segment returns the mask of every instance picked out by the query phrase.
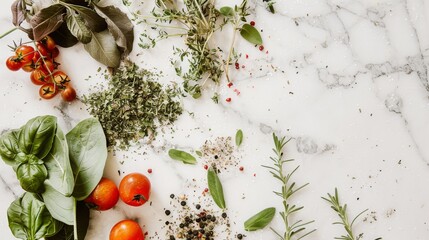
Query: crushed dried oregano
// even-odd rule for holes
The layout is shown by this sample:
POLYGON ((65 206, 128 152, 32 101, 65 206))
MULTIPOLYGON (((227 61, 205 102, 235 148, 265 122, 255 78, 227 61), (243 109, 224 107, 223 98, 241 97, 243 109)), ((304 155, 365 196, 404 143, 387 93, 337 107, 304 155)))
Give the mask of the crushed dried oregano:
POLYGON ((108 87, 101 91, 93 93, 88 96, 84 96, 84 102, 88 107, 90 114, 97 118, 100 122, 104 130, 109 147, 115 147, 124 150, 129 148, 132 144, 145 137, 153 138, 155 136, 157 127, 173 123, 183 111, 182 107, 177 98, 180 94, 180 90, 175 85, 164 87, 156 81, 160 75, 145 69, 141 69, 136 65, 131 62, 126 65, 118 69, 111 76, 105 76, 108 81, 108 87))

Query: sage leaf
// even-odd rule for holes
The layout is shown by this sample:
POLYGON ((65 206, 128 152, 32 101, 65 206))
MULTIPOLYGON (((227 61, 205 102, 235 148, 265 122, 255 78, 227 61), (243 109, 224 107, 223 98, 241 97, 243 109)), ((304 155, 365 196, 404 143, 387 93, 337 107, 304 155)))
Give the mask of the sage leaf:
POLYGON ((45 191, 41 194, 47 208, 53 217, 54 218, 68 225, 74 225, 74 207, 75 201, 74 197, 67 197, 57 191, 49 185, 45 185, 45 191))
POLYGON ((58 29, 61 25, 63 21, 63 17, 65 13, 65 7, 59 4, 54 4, 50 6, 42 9, 38 12, 31 18, 30 25, 32 26, 34 39, 35 41, 39 41, 46 36, 58 29))
POLYGON ((16 130, 9 131, 5 133, 0 136, 0 155, 4 162, 9 165, 18 167, 16 166, 20 163, 15 160, 16 156, 22 151, 19 149, 18 140, 19 133, 20 129, 16 130))
POLYGON ((12 22, 14 26, 20 26, 21 24, 25 19, 25 11, 23 8, 23 0, 15 0, 11 6, 12 16, 12 22))
POLYGON ((77 200, 83 200, 89 196, 99 182, 102 177, 107 157, 107 148, 106 139, 101 125, 97 119, 89 118, 78 123, 66 136, 67 141, 69 148, 69 154, 75 181, 75 185, 73 195, 77 200))
POLYGON ((57 121, 56 117, 52 116, 40 116, 29 120, 21 129, 19 136, 19 146, 22 152, 26 154, 32 154, 42 159, 48 154, 52 146, 52 145, 57 127, 57 121))
POLYGON ((222 15, 227 17, 232 16, 234 15, 234 11, 233 8, 232 8, 228 6, 223 6, 225 7, 221 7, 219 11, 222 15))
POLYGON ((41 239, 45 237, 55 235, 60 230, 63 225, 62 223, 54 219, 41 199, 35 194, 26 192, 19 198, 12 202, 7 211, 9 226, 14 236, 20 239, 41 239))
MULTIPOLYGON (((80 201, 78 201, 76 207, 76 214, 77 220, 76 218, 77 228, 77 239, 80 240, 84 240, 88 230, 90 215, 90 211, 88 207, 86 206, 84 202, 80 201)), ((56 234, 54 236, 48 237, 47 236, 46 240, 74 240, 74 227, 70 225, 64 225, 62 229, 56 234)))
POLYGON ((89 29, 85 24, 84 20, 83 19, 79 14, 74 11, 68 11, 68 12, 66 16, 66 21, 68 28, 73 35, 74 36, 81 42, 84 44, 88 43, 91 41, 92 37, 91 31, 89 29))
POLYGON ((197 162, 195 157, 188 153, 183 151, 174 149, 170 149, 168 153, 169 157, 175 160, 181 161, 186 164, 196 164, 197 162))
POLYGON ((115 68, 119 66, 120 62, 120 57, 121 55, 115 43, 114 39, 110 33, 106 30, 98 33, 92 33, 92 38, 90 43, 84 45, 85 50, 96 60, 105 65, 109 67, 115 68))
POLYGON ((246 40, 251 43, 259 45, 261 45, 263 42, 260 34, 257 29, 249 24, 244 24, 241 29, 240 32, 241 36, 246 40))
POLYGON ((275 215, 276 210, 274 207, 270 207, 263 210, 251 217, 247 220, 244 223, 244 229, 247 231, 255 231, 261 229, 262 229, 268 225, 273 219, 275 215))
POLYGON ((42 193, 44 190, 44 182, 48 175, 48 172, 46 168, 42 162, 41 164, 37 163, 33 164, 28 162, 29 163, 24 163, 18 166, 17 171, 16 169, 16 174, 21 186, 23 189, 29 192, 36 193, 42 193))
POLYGON ((95 5, 95 10, 99 15, 105 19, 108 26, 109 31, 113 36, 115 40, 117 45, 127 54, 132 51, 134 38, 134 31, 133 27, 134 27, 132 23, 125 13, 122 12, 119 8, 112 6, 100 7, 102 6, 95 5))
POLYGON ((77 42, 78 44, 78 39, 73 35, 71 33, 67 26, 67 22, 63 22, 59 28, 55 31, 50 34, 50 35, 54 40, 56 44, 62 47, 66 48, 74 46, 77 42))
POLYGON ((85 22, 86 26, 88 26, 92 31, 96 32, 100 32, 106 29, 107 28, 107 24, 105 20, 93 10, 87 7, 71 4, 67 5, 75 11, 78 12, 85 22))
POLYGON ((243 133, 241 129, 239 129, 236 133, 235 137, 235 141, 238 148, 242 143, 243 139, 243 133))
POLYGON ((47 169, 49 174, 47 179, 45 180, 45 184, 52 186, 56 190, 62 194, 69 197, 72 193, 74 188, 74 179, 72 169, 70 164, 69 155, 68 145, 66 140, 64 134, 60 128, 57 128, 57 130, 51 150, 44 160, 47 169))
POLYGON ((207 176, 208 185, 210 193, 216 205, 222 209, 225 209, 226 207, 223 190, 222 184, 221 183, 216 172, 217 170, 211 167, 208 171, 207 176))

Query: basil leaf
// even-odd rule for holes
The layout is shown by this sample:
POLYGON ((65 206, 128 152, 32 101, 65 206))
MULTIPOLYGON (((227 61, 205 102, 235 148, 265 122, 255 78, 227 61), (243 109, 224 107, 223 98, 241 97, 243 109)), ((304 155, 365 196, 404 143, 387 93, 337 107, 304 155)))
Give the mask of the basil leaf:
POLYGON ((18 179, 22 188, 27 191, 30 192, 36 193, 40 193, 44 191, 44 186, 43 184, 48 175, 48 172, 46 168, 43 163, 34 163, 27 162, 29 163, 24 163, 18 166, 16 173, 18 179))
POLYGON ((68 6, 79 13, 80 16, 84 19, 86 26, 88 26, 91 30, 95 32, 99 32, 104 30, 107 28, 107 24, 104 19, 100 16, 93 10, 87 7, 85 7, 77 5, 69 4, 68 6))
POLYGON ((274 207, 270 207, 263 210, 251 217, 247 220, 244 223, 244 229, 247 231, 255 231, 261 229, 262 229, 268 225, 273 219, 275 215, 276 210, 274 207))
POLYGON ((66 21, 68 28, 72 34, 74 36, 81 42, 84 44, 88 43, 91 41, 92 37, 91 31, 89 29, 85 24, 84 20, 83 19, 79 14, 74 11, 67 11, 66 20, 66 21))
POLYGON ((49 185, 45 185, 45 191, 41 194, 47 208, 53 217, 54 218, 66 224, 70 225, 74 225, 74 209, 75 199, 72 197, 67 197, 57 191, 49 185))
POLYGON ((241 144, 243 140, 243 133, 241 129, 236 132, 235 141, 238 148, 241 144))
POLYGON ((9 131, 0 136, 0 155, 4 162, 9 165, 12 166, 17 166, 17 164, 19 164, 15 159, 20 151, 18 144, 19 129, 15 130, 9 131))
POLYGON ((40 116, 29 120, 21 129, 19 136, 19 146, 22 151, 26 154, 32 154, 42 159, 48 154, 52 146, 53 141, 57 127, 57 122, 56 117, 52 116, 40 116))
POLYGON ((12 16, 13 17, 12 21, 13 25, 18 26, 22 25, 21 24, 25 19, 25 11, 23 8, 23 0, 15 0, 11 6, 12 16))
POLYGON ((134 38, 134 32, 132 23, 125 13, 122 12, 119 8, 112 6, 101 7, 95 4, 95 10, 99 15, 105 19, 108 26, 109 31, 113 36, 115 40, 117 45, 127 54, 132 51, 134 38))
POLYGON ((222 209, 226 208, 222 185, 220 181, 216 172, 217 170, 211 167, 208 171, 207 176, 208 185, 210 193, 213 199, 217 206, 218 206, 222 209))
POLYGON ((260 45, 263 43, 262 40, 260 33, 259 34, 258 30, 249 24, 244 24, 241 29, 240 32, 241 36, 246 40, 251 43, 255 44, 260 45))
POLYGON ((59 4, 54 4, 46 8, 43 8, 32 17, 30 23, 33 29, 33 35, 35 41, 39 41, 46 36, 58 29, 61 25, 63 21, 63 16, 65 13, 65 7, 59 4))
POLYGON ((12 202, 7 211, 9 226, 14 236, 21 239, 39 239, 56 234, 62 228, 62 223, 53 218, 40 198, 35 194, 26 192, 19 198, 12 202))
POLYGON ((170 149, 168 153, 170 157, 171 158, 175 160, 181 161, 186 164, 196 164, 197 162, 195 158, 195 157, 188 153, 183 151, 174 149, 170 149))
MULTIPOLYGON (((89 208, 86 206, 84 202, 79 201, 76 206, 77 226, 77 231, 78 236, 77 239, 80 240, 84 240, 87 233, 88 228, 89 224, 90 214, 89 208)), ((74 229, 72 225, 64 225, 64 226, 56 235, 49 237, 46 238, 46 240, 74 240, 74 229)))
POLYGON ((107 30, 97 33, 93 33, 92 39, 90 43, 84 45, 85 50, 96 60, 105 65, 111 67, 115 68, 119 66, 120 62, 120 57, 121 55, 115 43, 114 39, 107 30))
POLYGON ((220 8, 219 12, 224 16, 229 17, 227 16, 232 16, 234 15, 234 11, 233 8, 227 6, 223 6, 225 7, 220 8))
POLYGON ((82 121, 75 126, 66 136, 69 148, 69 154, 75 180, 75 187, 72 195, 78 200, 82 200, 88 197, 89 195, 94 189, 102 177, 107 157, 107 148, 106 139, 101 125, 97 119, 90 118, 82 121))
POLYGON ((44 159, 45 165, 48 171, 49 175, 45 182, 45 184, 49 185, 65 196, 69 196, 72 194, 74 187, 74 179, 72 169, 70 163, 68 146, 64 134, 60 128, 57 128, 57 130, 51 150, 48 155, 44 159))
POLYGON ((50 35, 55 41, 55 43, 62 47, 66 48, 74 46, 78 42, 77 38, 73 36, 67 26, 67 23, 63 22, 59 28, 57 30, 50 34, 50 35))

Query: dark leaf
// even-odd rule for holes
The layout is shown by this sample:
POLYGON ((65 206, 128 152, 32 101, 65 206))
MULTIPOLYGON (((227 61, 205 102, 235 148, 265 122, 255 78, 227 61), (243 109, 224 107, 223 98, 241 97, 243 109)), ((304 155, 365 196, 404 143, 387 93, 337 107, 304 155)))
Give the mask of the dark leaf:
POLYGON ((241 36, 246 40, 251 43, 255 44, 260 45, 263 43, 260 34, 256 28, 255 28, 249 24, 244 24, 241 29, 240 32, 241 36))
POLYGON ((58 29, 61 25, 63 21, 63 17, 65 13, 65 7, 59 4, 55 4, 45 8, 44 8, 39 12, 34 15, 31 20, 30 23, 33 29, 34 39, 36 41, 40 41, 44 37, 48 35, 58 29))
POLYGON ((84 44, 86 44, 90 42, 92 37, 91 31, 89 29, 86 25, 83 18, 77 13, 73 11, 68 11, 68 12, 65 18, 68 28, 73 35, 81 42, 84 44))
POLYGON ((120 62, 121 53, 120 53, 112 35, 106 30, 99 33, 93 33, 92 39, 90 43, 84 45, 85 49, 94 59, 107 66, 115 68, 119 66, 120 62))
POLYGON ((96 5, 95 8, 96 12, 105 19, 108 26, 109 31, 113 36, 118 46, 123 49, 123 51, 127 54, 132 51, 134 38, 133 24, 132 23, 125 13, 124 13, 118 8, 111 6, 101 7, 96 5))
MULTIPOLYGON (((89 208, 86 206, 84 202, 77 202, 77 207, 76 211, 77 221, 78 240, 84 240, 86 235, 89 224, 89 220, 90 216, 89 208)), ((72 225, 64 225, 64 227, 55 235, 51 237, 46 238, 46 240, 73 240, 74 238, 74 234, 73 232, 74 230, 72 225)))
POLYGON ((89 6, 87 0, 62 0, 60 1, 65 2, 71 4, 83 6, 89 6))
POLYGON ((78 5, 74 5, 70 4, 69 7, 78 12, 80 16, 84 19, 86 26, 88 26, 92 31, 96 32, 100 32, 106 29, 107 27, 106 21, 93 10, 87 7, 80 6, 78 5))
POLYGON ((78 42, 77 38, 72 35, 65 22, 63 22, 59 28, 57 30, 50 34, 50 35, 55 41, 55 43, 62 47, 64 47, 66 48, 74 46, 78 42))
POLYGON ((186 164, 196 164, 197 162, 195 158, 195 157, 188 153, 183 151, 174 149, 170 149, 168 153, 170 157, 171 158, 175 160, 181 161, 186 164))
POLYGON ((17 0, 11 5, 12 17, 13 17, 12 21, 13 25, 18 26, 25 20, 25 9, 23 9, 23 0, 17 0))
POLYGON ((225 209, 226 207, 223 190, 223 188, 215 169, 211 167, 208 171, 207 176, 208 185, 210 193, 213 199, 217 206, 219 206, 221 209, 225 209))
POLYGON ((275 215, 276 209, 273 207, 269 208, 267 208, 254 215, 244 222, 244 229, 247 231, 255 231, 261 229, 265 227, 271 222, 275 215))

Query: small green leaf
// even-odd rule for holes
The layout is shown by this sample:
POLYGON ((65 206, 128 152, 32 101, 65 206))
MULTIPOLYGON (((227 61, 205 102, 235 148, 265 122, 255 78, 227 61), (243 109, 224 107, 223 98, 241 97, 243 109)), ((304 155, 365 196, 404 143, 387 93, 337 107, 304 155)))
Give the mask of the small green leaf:
POLYGON ((202 157, 202 153, 203 152, 199 151, 194 152, 200 157, 202 157))
POLYGON ((247 231, 255 231, 261 229, 262 229, 268 225, 273 219, 275 215, 276 210, 274 207, 270 207, 263 210, 251 217, 247 220, 244 223, 244 229, 247 231))
POLYGON ((223 6, 225 7, 220 8, 219 12, 224 16, 232 16, 234 15, 234 11, 233 8, 232 8, 228 6, 223 6))
POLYGON ((249 24, 244 24, 241 29, 240 32, 241 36, 246 40, 251 43, 259 45, 261 45, 263 42, 260 34, 256 28, 255 28, 249 24))
POLYGON ((236 132, 235 141, 238 148, 242 143, 243 139, 243 133, 241 129, 240 129, 236 132))
POLYGON ((208 171, 207 176, 208 185, 210 193, 213 199, 217 206, 218 206, 222 209, 225 209, 226 207, 223 190, 223 188, 219 178, 216 172, 217 170, 211 167, 208 171))
POLYGON ((89 43, 91 41, 92 37, 91 31, 89 29, 85 24, 84 19, 77 13, 73 10, 72 11, 68 11, 68 13, 66 17, 66 21, 68 28, 73 35, 81 42, 85 44, 89 43))
POLYGON ((170 157, 171 158, 175 160, 181 161, 186 164, 196 164, 197 162, 195 158, 195 157, 188 153, 183 151, 174 149, 170 149, 168 153, 170 157))

